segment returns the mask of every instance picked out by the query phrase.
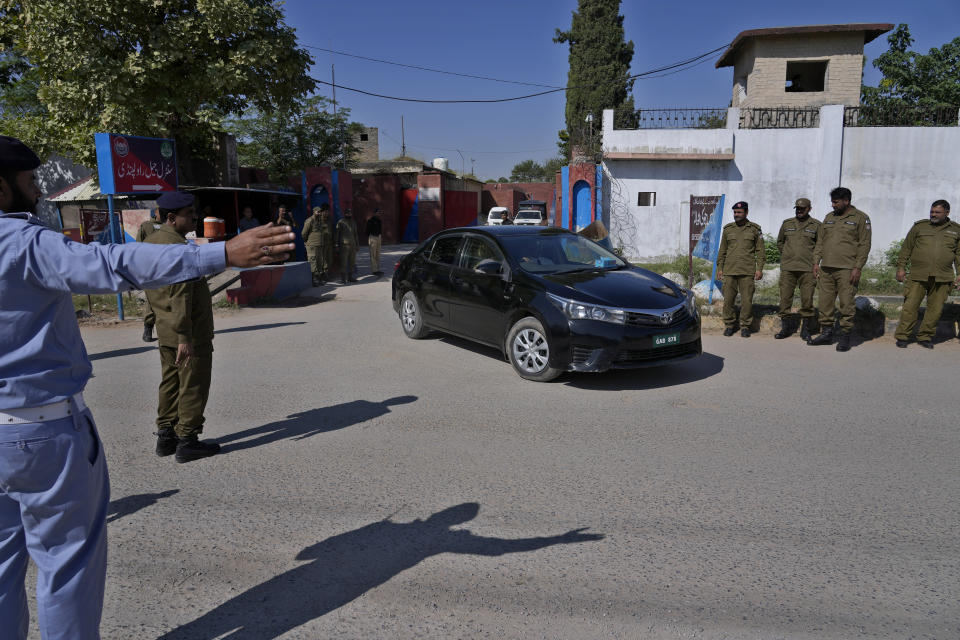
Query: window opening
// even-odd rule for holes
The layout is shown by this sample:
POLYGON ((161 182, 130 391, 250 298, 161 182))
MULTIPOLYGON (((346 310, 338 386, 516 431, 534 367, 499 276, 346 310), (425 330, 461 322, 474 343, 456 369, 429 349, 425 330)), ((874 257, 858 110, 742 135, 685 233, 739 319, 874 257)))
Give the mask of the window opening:
POLYGON ((828 61, 794 61, 787 62, 786 69, 785 92, 821 92, 825 90, 828 61))

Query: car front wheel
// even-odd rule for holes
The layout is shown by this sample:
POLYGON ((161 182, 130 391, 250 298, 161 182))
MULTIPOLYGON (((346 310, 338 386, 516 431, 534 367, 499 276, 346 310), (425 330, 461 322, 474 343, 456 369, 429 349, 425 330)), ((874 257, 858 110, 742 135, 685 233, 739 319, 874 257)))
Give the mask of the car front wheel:
POLYGON ((511 328, 507 337, 507 347, 510 361, 518 375, 525 379, 542 382, 549 381, 559 376, 562 370, 549 366, 550 348, 546 333, 540 321, 533 317, 526 317, 515 323, 511 328))
POLYGON ((420 305, 416 295, 411 291, 407 291, 401 299, 399 314, 403 331, 409 338, 418 339, 425 337, 429 332, 423 324, 423 318, 420 305))

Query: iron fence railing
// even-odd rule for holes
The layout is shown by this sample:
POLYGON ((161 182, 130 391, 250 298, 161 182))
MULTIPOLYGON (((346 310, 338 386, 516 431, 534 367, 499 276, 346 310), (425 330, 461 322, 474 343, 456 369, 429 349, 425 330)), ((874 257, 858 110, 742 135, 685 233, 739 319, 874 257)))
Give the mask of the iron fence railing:
POLYGON ((669 108, 665 109, 644 109, 634 112, 638 129, 714 129, 725 128, 727 123, 727 108, 669 108))
POLYGON ((926 107, 920 107, 912 105, 883 105, 881 106, 868 106, 846 107, 844 113, 844 125, 848 127, 903 127, 926 126, 943 127, 960 126, 960 109, 956 106, 926 107))
POLYGON ((798 128, 815 128, 819 126, 819 109, 806 107, 757 107, 753 108, 741 108, 740 115, 740 128, 745 129, 798 128))

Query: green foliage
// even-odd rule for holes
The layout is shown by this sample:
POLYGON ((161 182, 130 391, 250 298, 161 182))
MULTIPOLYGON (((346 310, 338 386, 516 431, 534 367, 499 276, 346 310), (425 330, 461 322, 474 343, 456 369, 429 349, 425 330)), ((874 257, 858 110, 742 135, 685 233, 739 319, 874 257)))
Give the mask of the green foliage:
POLYGON ((292 103, 289 107, 264 112, 253 110, 243 117, 229 119, 224 124, 225 128, 237 137, 240 165, 266 168, 273 179, 284 180, 296 174, 305 167, 326 164, 341 166, 354 166, 359 150, 357 145, 358 135, 363 129, 362 124, 349 122, 349 109, 341 108, 334 115, 327 100, 319 95, 292 103))
POLYGON ((900 24, 888 36, 889 49, 875 59, 872 64, 884 74, 878 87, 862 86, 862 105, 873 107, 915 106, 919 107, 960 106, 960 36, 939 48, 933 48, 926 54, 909 51, 913 41, 907 24, 900 24))
POLYGON ((226 115, 239 115, 252 106, 263 112, 288 108, 316 86, 306 73, 312 61, 307 52, 297 46, 295 31, 284 23, 280 5, 271 0, 33 0, 26 2, 3 0, 0 6, 0 41, 7 56, 21 57, 26 67, 10 75, 11 82, 4 86, 4 108, 11 91, 23 90, 35 94, 37 111, 25 117, 5 107, 0 118, 0 132, 18 135, 42 155, 56 150, 87 166, 95 166, 94 132, 108 132, 176 138, 183 180, 188 180, 190 155, 211 156, 216 133, 226 115))
POLYGON ((563 158, 569 158, 572 147, 583 147, 589 156, 599 151, 602 110, 615 109, 615 127, 620 128, 636 127, 634 102, 630 96, 634 81, 629 78, 634 43, 624 41, 623 16, 619 14, 621 0, 579 0, 577 11, 572 14, 571 29, 567 31, 556 30, 554 42, 569 44, 568 90, 565 115, 566 129, 560 132, 558 144, 563 158), (584 121, 589 113, 593 116, 592 126, 584 121))
POLYGON ((763 238, 765 249, 765 264, 779 264, 781 259, 780 251, 775 238, 769 234, 764 234, 763 238))
MULTIPOLYGON (((561 158, 553 158, 546 161, 542 164, 532 159, 525 160, 515 165, 512 170, 509 182, 554 182, 556 172, 567 163, 561 158)), ((500 180, 505 182, 508 180, 500 180)))
POLYGON ((899 255, 902 247, 903 239, 892 242, 890 245, 884 252, 883 264, 886 266, 895 268, 899 259, 899 255))

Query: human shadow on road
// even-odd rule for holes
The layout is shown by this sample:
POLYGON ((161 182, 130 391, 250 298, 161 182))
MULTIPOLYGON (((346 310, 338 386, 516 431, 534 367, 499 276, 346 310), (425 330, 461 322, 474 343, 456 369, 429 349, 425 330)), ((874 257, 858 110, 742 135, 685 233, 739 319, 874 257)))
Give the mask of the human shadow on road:
POLYGON ((283 322, 254 325, 245 326, 222 329, 214 331, 215 334, 223 334, 227 333, 251 331, 267 330, 287 326, 307 324, 303 321, 296 322, 283 322))
POLYGON ((310 561, 251 588, 198 618, 163 635, 159 640, 263 640, 277 637, 310 621, 336 610, 430 557, 444 553, 492 556, 533 551, 554 545, 603 540, 603 534, 583 533, 586 529, 576 529, 554 536, 511 539, 477 536, 468 530, 451 528, 475 518, 480 508, 478 503, 468 502, 445 509, 425 519, 402 524, 387 519, 329 538, 302 550, 295 559, 310 561))
POLYGON ((611 370, 601 373, 566 374, 561 380, 571 387, 588 390, 607 390, 612 391, 639 390, 668 387, 702 380, 720 373, 724 365, 724 358, 705 352, 699 357, 676 364, 630 370, 611 370))
POLYGON ((108 524, 156 503, 161 499, 169 497, 179 492, 179 488, 155 493, 148 493, 131 495, 126 497, 111 501, 108 506, 107 517, 106 521, 108 524))
POLYGON ((417 396, 405 395, 391 398, 381 402, 372 402, 364 400, 357 400, 289 415, 284 419, 223 436, 215 440, 222 445, 221 454, 252 448, 289 438, 299 440, 323 433, 341 429, 370 420, 389 413, 391 406, 410 403, 419 400, 417 396))
POLYGON ((158 347, 154 346, 143 346, 119 349, 92 354, 87 354, 90 361, 137 354, 155 350, 158 347))

